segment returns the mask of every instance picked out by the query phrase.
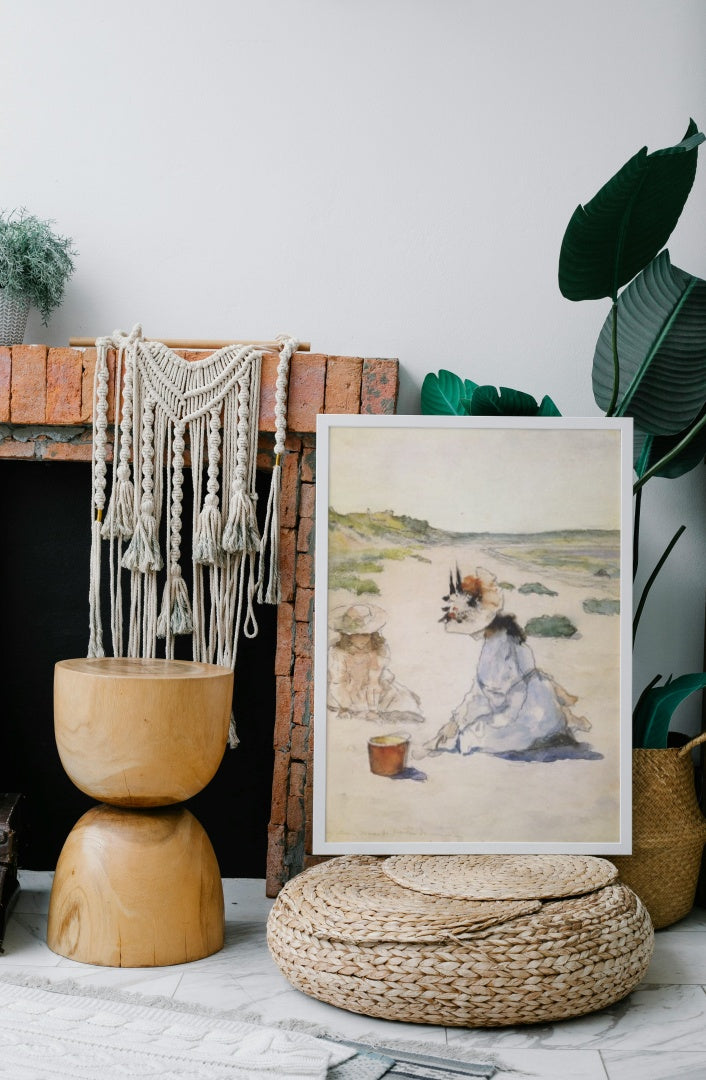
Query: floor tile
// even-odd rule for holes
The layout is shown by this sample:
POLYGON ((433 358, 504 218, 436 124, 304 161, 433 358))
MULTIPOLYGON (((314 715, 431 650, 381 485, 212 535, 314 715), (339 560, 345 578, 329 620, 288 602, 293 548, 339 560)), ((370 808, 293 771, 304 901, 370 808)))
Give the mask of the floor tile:
POLYGON ((629 997, 606 1009, 581 1017, 548 1024, 509 1027, 500 1029, 449 1029, 449 1045, 457 1040, 466 1046, 528 1047, 543 1048, 567 1047, 591 1049, 646 1049, 661 1050, 682 1049, 686 1046, 695 1051, 706 1051, 706 995, 700 986, 673 985, 669 986, 647 986, 636 990, 629 997))
POLYGON ((703 1080, 706 1075, 706 1052, 672 1051, 668 1053, 604 1051, 602 1057, 609 1080, 703 1080))

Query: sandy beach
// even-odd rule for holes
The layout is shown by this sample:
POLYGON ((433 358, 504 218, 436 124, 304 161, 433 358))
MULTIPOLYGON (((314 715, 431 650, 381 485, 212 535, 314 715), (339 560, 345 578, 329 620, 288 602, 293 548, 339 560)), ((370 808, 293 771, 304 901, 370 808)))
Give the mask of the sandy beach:
POLYGON ((382 851, 406 844, 503 845, 532 843, 597 845, 619 841, 619 617, 585 612, 582 604, 587 598, 606 599, 619 596, 619 581, 574 569, 554 572, 517 558, 502 557, 492 543, 422 547, 423 559, 384 560, 383 572, 374 576, 380 595, 359 598, 343 590, 331 591, 328 608, 368 600, 386 610, 388 617, 382 632, 390 648, 390 667, 397 680, 419 695, 424 722, 404 725, 411 740, 407 779, 394 779, 371 774, 368 761, 367 738, 399 730, 388 723, 339 717, 333 712, 326 719, 326 842, 353 851, 358 843, 382 851), (505 612, 512 612, 523 626, 531 618, 547 614, 565 614, 578 629, 573 638, 527 638, 538 665, 578 698, 573 712, 588 719, 593 727, 581 737, 602 757, 596 760, 512 761, 485 753, 420 756, 424 743, 433 737, 471 686, 482 642, 469 636, 446 633, 440 621, 443 594, 448 591, 449 572, 458 564, 463 575, 483 566, 513 588, 503 590, 505 612), (559 595, 520 594, 520 585, 539 581, 559 595))

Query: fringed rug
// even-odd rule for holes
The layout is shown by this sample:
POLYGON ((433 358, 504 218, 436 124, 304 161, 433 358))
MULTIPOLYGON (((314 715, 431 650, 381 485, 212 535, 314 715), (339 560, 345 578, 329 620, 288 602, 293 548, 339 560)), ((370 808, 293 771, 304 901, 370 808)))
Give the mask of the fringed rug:
POLYGON ((0 977, 0 1075, 19 1080, 147 1080, 256 1080, 267 1077, 296 1078, 300 1080, 348 1080, 383 1076, 383 1072, 349 1072, 342 1063, 357 1059, 355 1050, 304 1034, 250 1024, 227 1015, 165 1000, 158 1005, 136 995, 97 990, 68 982, 52 984, 42 980, 12 980, 0 977))
POLYGON ((388 1042, 349 1042, 316 1026, 299 1021, 268 1026, 250 1014, 243 1020, 241 1011, 223 1012, 166 998, 155 998, 98 987, 82 986, 72 980, 60 981, 0 974, 0 1076, 21 1080, 167 1080, 255 1080, 275 1077, 308 1080, 456 1080, 466 1077, 492 1078, 497 1071, 496 1063, 471 1061, 472 1053, 424 1043, 388 1042))

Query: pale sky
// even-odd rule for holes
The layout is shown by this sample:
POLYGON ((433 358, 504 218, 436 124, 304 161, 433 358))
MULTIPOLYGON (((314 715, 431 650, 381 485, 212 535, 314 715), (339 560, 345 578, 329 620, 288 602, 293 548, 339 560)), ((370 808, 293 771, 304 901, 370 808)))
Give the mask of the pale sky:
MULTIPOLYGON (((329 506, 341 513, 388 510, 426 520, 434 527, 463 532, 534 532, 563 529, 616 529, 620 527, 620 430, 605 428, 575 429, 505 428, 444 427, 442 422, 433 426, 331 426, 329 430, 329 506)), ((320 464, 317 479, 322 480, 320 464)))

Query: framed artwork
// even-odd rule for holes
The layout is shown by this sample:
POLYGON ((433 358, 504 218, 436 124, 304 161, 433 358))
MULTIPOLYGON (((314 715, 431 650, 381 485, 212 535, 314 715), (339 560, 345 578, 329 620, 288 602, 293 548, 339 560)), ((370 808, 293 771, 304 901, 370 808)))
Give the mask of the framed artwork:
POLYGON ((320 415, 317 431, 314 814, 314 853, 568 853, 623 854, 631 851, 631 636, 632 428, 630 419, 498 418, 320 415))

